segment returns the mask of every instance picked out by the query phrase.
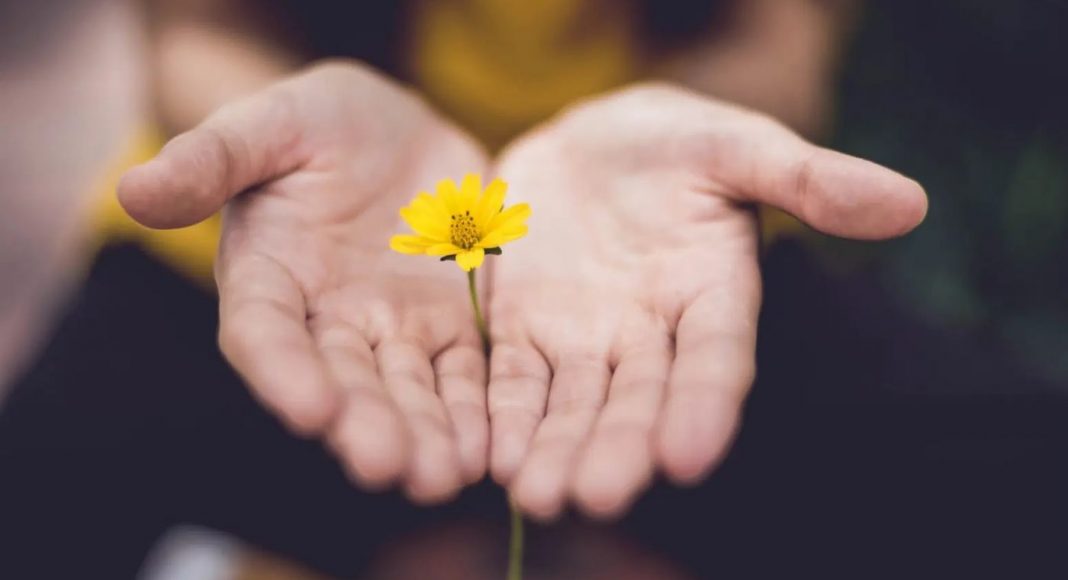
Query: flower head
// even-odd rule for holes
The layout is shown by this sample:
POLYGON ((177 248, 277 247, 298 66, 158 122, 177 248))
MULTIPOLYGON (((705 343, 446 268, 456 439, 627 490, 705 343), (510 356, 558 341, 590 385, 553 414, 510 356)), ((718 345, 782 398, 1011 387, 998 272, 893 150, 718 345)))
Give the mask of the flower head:
POLYGON ((505 209, 503 203, 507 187, 504 181, 495 178, 483 191, 479 174, 468 174, 463 179, 459 188, 451 178, 439 181, 434 195, 422 191, 407 207, 400 209, 400 215, 413 231, 415 235, 394 235, 390 241, 390 247, 395 251, 406 254, 424 254, 454 260, 465 271, 469 271, 483 264, 485 254, 499 254, 501 245, 522 237, 527 233, 526 219, 530 216, 530 206, 524 202, 505 209))

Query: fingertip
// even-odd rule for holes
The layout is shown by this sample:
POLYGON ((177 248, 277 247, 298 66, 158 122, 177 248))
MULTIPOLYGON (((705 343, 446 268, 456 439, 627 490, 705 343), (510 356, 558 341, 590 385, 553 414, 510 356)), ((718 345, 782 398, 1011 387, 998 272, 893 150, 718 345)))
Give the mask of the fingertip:
POLYGON ((129 216, 139 223, 148 227, 159 229, 167 229, 175 226, 168 222, 165 215, 159 211, 160 204, 157 199, 160 191, 166 189, 161 180, 161 170, 156 161, 152 160, 129 169, 120 178, 116 191, 119 203, 129 216))
POLYGON ((856 218, 857 225, 862 226, 867 222, 873 222, 864 229, 855 233, 853 237, 860 239, 885 239, 897 237, 908 233, 920 224, 927 214, 928 200, 925 190, 917 181, 890 169, 862 160, 862 163, 869 164, 873 174, 877 171, 881 173, 880 179, 872 181, 872 185, 866 193, 861 195, 866 207, 861 209, 866 215, 856 218))
POLYGON ((292 432, 299 436, 306 438, 316 437, 325 432, 334 420, 340 401, 333 390, 327 388, 294 392, 280 403, 279 414, 292 432))
POLYGON ((276 413, 289 430, 299 436, 309 438, 320 435, 332 425, 344 403, 342 395, 330 378, 304 349, 290 347, 284 352, 285 358, 272 351, 280 345, 269 340, 264 340, 265 335, 261 329, 249 325, 248 320, 265 321, 248 317, 230 318, 224 316, 221 321, 218 338, 219 347, 227 359, 240 374, 255 396, 276 413))
POLYGON ((680 452, 675 448, 666 445, 661 448, 661 459, 663 472, 672 483, 682 486, 693 486, 703 481, 711 467, 706 468, 703 462, 697 460, 691 455, 680 452))
POLYGON ((810 156, 798 173, 796 186, 799 203, 799 216, 814 227, 830 234, 861 240, 880 240, 902 235, 912 230, 923 220, 927 210, 927 198, 922 186, 914 180, 876 163, 834 151, 823 149, 810 156))
POLYGON ((501 408, 490 416, 490 471, 493 478, 499 485, 508 486, 516 476, 527 455, 532 438, 540 420, 533 414, 510 408, 501 408))
POLYGON ((420 505, 433 505, 447 502, 455 498, 458 494, 463 485, 463 481, 458 457, 450 454, 429 454, 424 452, 413 454, 412 465, 404 486, 407 497, 413 502, 420 505))
POLYGON ((538 426, 544 418, 546 403, 552 372, 544 358, 535 348, 528 344, 519 344, 502 341, 494 345, 490 362, 490 378, 487 393, 487 402, 490 426, 490 472, 494 480, 502 486, 507 486, 515 476, 528 451, 530 443, 538 426))
POLYGON ((226 180, 230 170, 231 156, 223 139, 216 133, 206 129, 197 129, 174 138, 151 160, 128 170, 120 179, 117 191, 120 204, 131 217, 143 225, 157 229, 171 229, 185 227, 200 222, 218 211, 229 196, 226 180))
POLYGON ((486 404, 486 363, 484 354, 479 346, 470 345, 446 350, 437 357, 433 363, 438 383, 438 391, 451 422, 460 459, 462 479, 468 484, 476 483, 485 476, 489 459, 489 422, 486 404))
POLYGON ((437 505, 450 502, 457 497, 462 486, 461 486, 458 479, 456 485, 442 485, 438 484, 430 485, 411 482, 407 483, 404 488, 406 497, 414 504, 422 506, 428 506, 437 505))
POLYGON ((585 514, 595 519, 603 521, 612 521, 618 519, 630 505, 633 495, 612 480, 591 474, 588 469, 580 469, 579 474, 576 479, 572 495, 576 506, 585 514))
POLYGON ((629 508, 632 502, 632 497, 625 495, 585 495, 581 493, 577 493, 574 498, 575 503, 581 512, 592 519, 606 523, 618 521, 629 508))
POLYGON ((659 446, 659 452, 661 468, 668 479, 677 485, 692 486, 702 481, 711 469, 711 462, 706 462, 697 455, 679 447, 670 436, 665 436, 659 446))
POLYGON ((455 421, 457 434, 457 443, 461 465, 462 476, 465 483, 470 484, 476 483, 485 477, 488 463, 488 427, 484 418, 480 419, 474 418, 468 418, 462 421, 455 421))
POLYGON ((902 188, 901 213, 902 219, 901 230, 894 235, 904 235, 920 225, 926 217, 929 207, 929 201, 924 187, 916 180, 905 178, 908 182, 908 186, 902 188))
POLYGON ((330 434, 330 442, 349 475, 361 486, 371 489, 385 488, 398 479, 407 467, 410 453, 410 443, 400 418, 394 411, 385 407, 384 403, 371 400, 350 402, 330 434))
POLYGON ((369 492, 381 492, 389 489, 395 482, 397 478, 395 475, 385 475, 380 471, 366 469, 360 464, 353 463, 349 458, 342 456, 339 460, 343 468, 345 474, 350 482, 361 490, 369 492))
POLYGON ((577 506, 587 515, 600 520, 615 520, 628 509, 640 492, 648 486, 653 475, 652 451, 648 435, 630 437, 620 433, 618 442, 603 438, 595 439, 588 448, 577 469, 572 488, 572 496, 577 506), (618 453, 625 449, 625 454, 618 453))
POLYGON ((495 482, 503 486, 509 485, 516 475, 526 453, 529 437, 525 437, 508 426, 493 422, 490 446, 490 473, 495 482))
POLYGON ((565 498, 560 485, 546 470, 538 470, 526 469, 517 475, 514 482, 510 487, 510 494, 513 502, 521 511, 536 521, 543 523, 549 523, 559 518, 563 510, 565 498))
POLYGON ((518 462, 514 462, 506 458, 501 458, 499 453, 492 453, 489 470, 490 475, 494 482, 502 486, 508 486, 514 478, 518 468, 518 462))
POLYGON ((691 486, 703 481, 713 469, 723 461, 738 428, 738 415, 736 411, 712 408, 680 401, 671 401, 665 412, 656 443, 658 459, 661 469, 670 480, 678 485, 691 486))
POLYGON ((472 485, 480 483, 486 477, 487 471, 487 462, 483 461, 481 466, 473 466, 470 464, 464 464, 462 471, 463 481, 465 485, 472 485))
POLYGON ((489 428, 484 406, 459 403, 454 403, 447 406, 452 426, 453 437, 463 482, 467 484, 473 484, 484 478, 489 460, 489 437, 488 432, 489 428))
POLYGON ((460 457, 456 440, 451 428, 432 422, 426 422, 424 417, 409 417, 407 427, 411 435, 412 449, 404 476, 404 491, 412 502, 422 505, 429 505, 441 503, 451 500, 457 495, 464 484, 460 457))

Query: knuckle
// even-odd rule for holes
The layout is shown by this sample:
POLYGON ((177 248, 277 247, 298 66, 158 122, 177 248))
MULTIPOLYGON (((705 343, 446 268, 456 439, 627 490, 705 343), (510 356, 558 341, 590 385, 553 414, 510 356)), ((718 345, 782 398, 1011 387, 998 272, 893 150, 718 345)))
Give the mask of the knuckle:
POLYGON ((567 349, 560 355, 557 361, 557 367, 571 368, 575 369, 597 371, 608 369, 608 359, 605 353, 593 349, 576 347, 567 349))
POLYGON ((334 349, 343 350, 347 355, 357 357, 363 362, 373 362, 373 357, 366 347, 364 335, 351 325, 341 322, 332 320, 324 323, 315 323, 321 319, 317 318, 309 321, 313 329, 313 334, 320 349, 325 350, 334 349))
POLYGON ((489 404, 491 419, 509 427, 513 427, 520 421, 524 422, 530 425, 537 425, 543 419, 544 415, 541 409, 536 410, 530 406, 514 402, 494 401, 491 399, 489 404))
POLYGON ((210 200, 222 193, 228 192, 236 186, 234 178, 243 168, 248 166, 250 155, 248 147, 244 139, 234 131, 221 125, 206 124, 200 128, 200 143, 195 161, 195 167, 200 173, 213 176, 212 180, 198 181, 203 186, 188 192, 202 202, 210 200))
POLYGON ((542 380, 547 382, 550 377, 547 367, 540 358, 531 354, 523 355, 507 347, 503 347, 493 351, 491 358, 491 381, 502 381, 524 379, 542 380))
POLYGON ((596 413, 604 405, 604 397, 599 394, 573 394, 564 398, 560 398, 552 402, 551 407, 551 413, 562 418, 570 418, 585 419, 596 413))
POLYGON ((447 389, 451 392, 459 391, 468 392, 477 389, 482 389, 485 385, 485 376, 484 369, 481 365, 471 364, 462 367, 440 368, 437 369, 437 377, 442 389, 447 389))
POLYGON ((822 209, 819 203, 820 196, 818 192, 814 190, 817 186, 817 181, 815 175, 817 164, 814 158, 817 153, 812 153, 801 158, 792 172, 790 188, 796 201, 797 212, 802 219, 819 222, 822 209))

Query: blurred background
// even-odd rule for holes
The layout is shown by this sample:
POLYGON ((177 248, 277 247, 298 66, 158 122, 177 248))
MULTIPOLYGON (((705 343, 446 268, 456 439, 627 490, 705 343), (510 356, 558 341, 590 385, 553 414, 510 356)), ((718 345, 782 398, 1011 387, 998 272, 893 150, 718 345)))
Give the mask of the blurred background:
POLYGON ((498 578, 503 567, 506 517, 502 492, 484 483, 443 509, 413 509, 397 495, 359 493, 317 443, 294 439, 254 402, 217 352, 211 264, 218 222, 166 233, 145 231, 127 219, 113 197, 117 176, 215 108, 319 57, 346 56, 366 61, 420 90, 437 107, 496 148, 576 99, 647 78, 663 78, 770 113, 814 141, 886 165, 921 181, 931 198, 928 218, 914 233, 890 243, 866 244, 819 237, 784 214, 763 210, 765 298, 758 349, 759 376, 735 450, 706 484, 685 491, 658 485, 617 525, 595 525, 575 518, 532 531, 528 578, 675 578, 758 577, 840 569, 862 577, 898 570, 917 576, 987 575, 1008 562, 1011 577, 1065 577, 1068 524, 1068 70, 1068 4, 1060 1, 784 0, 661 1, 617 0, 454 0, 350 3, 235 0, 53 0, 42 2, 0 1, 0 578, 498 578))

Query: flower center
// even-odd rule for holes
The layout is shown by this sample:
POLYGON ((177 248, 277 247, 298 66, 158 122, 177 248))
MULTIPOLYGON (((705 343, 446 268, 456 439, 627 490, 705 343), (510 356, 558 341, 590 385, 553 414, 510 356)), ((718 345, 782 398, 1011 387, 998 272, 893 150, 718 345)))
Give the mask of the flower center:
POLYGON ((470 211, 467 211, 463 214, 455 214, 451 216, 450 234, 451 242, 455 245, 466 250, 470 249, 481 239, 474 218, 470 215, 470 211))

